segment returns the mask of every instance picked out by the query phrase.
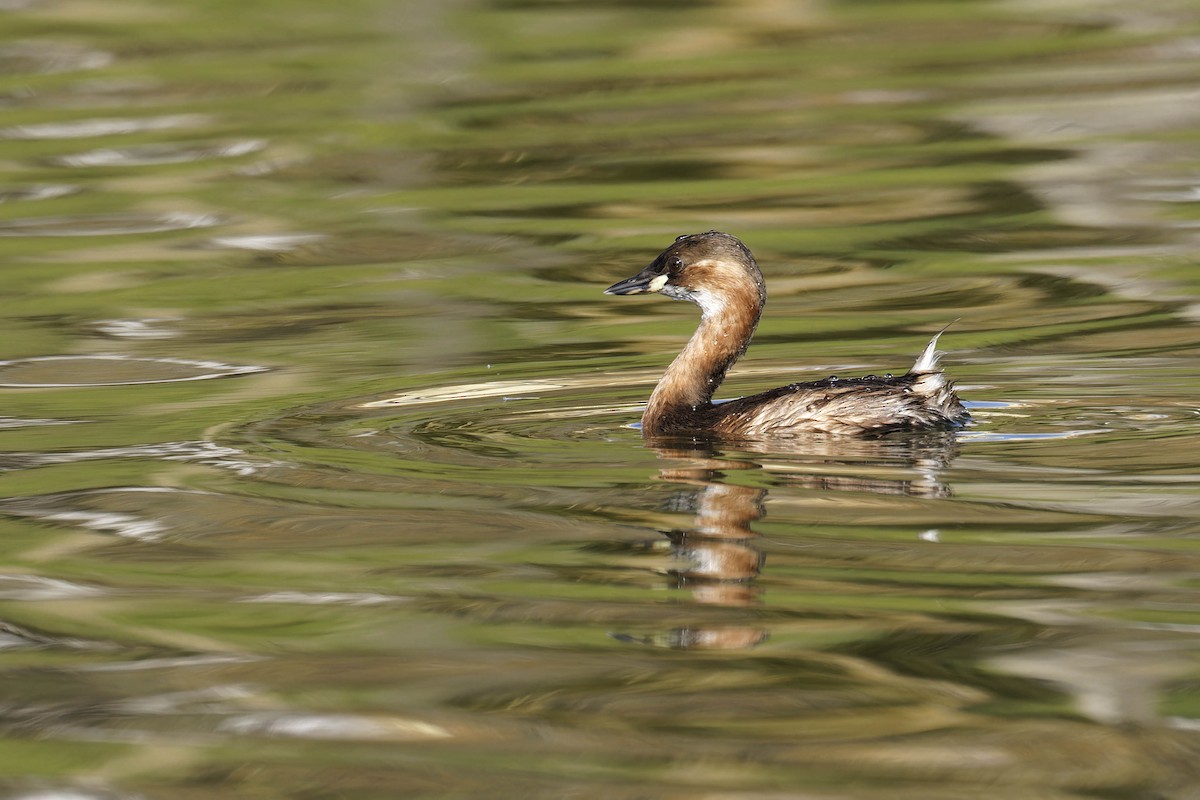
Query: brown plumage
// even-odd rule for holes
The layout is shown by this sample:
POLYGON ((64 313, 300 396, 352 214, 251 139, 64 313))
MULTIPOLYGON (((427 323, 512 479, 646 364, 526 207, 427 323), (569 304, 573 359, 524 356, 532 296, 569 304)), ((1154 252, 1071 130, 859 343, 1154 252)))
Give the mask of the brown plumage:
POLYGON ((754 332, 766 300, 765 283, 752 254, 737 238, 715 231, 680 237, 641 272, 608 288, 606 294, 623 295, 655 292, 700 306, 703 318, 694 335, 668 368, 651 395, 641 423, 644 436, 681 435, 713 435, 729 437, 793 436, 807 433, 880 434, 892 431, 958 427, 970 419, 949 382, 937 365, 936 334, 908 373, 897 377, 834 378, 790 385, 715 405, 711 399, 729 369, 745 351, 754 332))

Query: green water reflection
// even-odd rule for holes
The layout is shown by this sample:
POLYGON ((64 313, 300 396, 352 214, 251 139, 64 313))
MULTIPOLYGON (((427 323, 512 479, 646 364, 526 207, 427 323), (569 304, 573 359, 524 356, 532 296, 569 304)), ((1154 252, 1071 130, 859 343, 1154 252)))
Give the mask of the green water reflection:
POLYGON ((1192 798, 1200 753, 1197 683, 1197 423, 1200 15, 1192 3, 649 3, 465 2, 47 3, 0 3, 0 688, 0 796, 29 798, 348 797, 1192 798), (645 442, 630 423, 695 319, 685 304, 607 299, 600 290, 643 265, 677 234, 716 227, 745 238, 765 270, 771 297, 754 345, 721 393, 732 396, 803 378, 903 369, 937 328, 958 319, 941 343, 977 423, 959 436, 781 442, 645 442))

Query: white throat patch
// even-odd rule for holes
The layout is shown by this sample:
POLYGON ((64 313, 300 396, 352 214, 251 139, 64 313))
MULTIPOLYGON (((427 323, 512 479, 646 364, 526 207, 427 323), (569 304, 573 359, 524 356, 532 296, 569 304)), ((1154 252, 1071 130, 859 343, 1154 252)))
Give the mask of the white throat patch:
POLYGON ((702 316, 705 318, 712 317, 720 314, 726 306, 726 298, 703 289, 692 292, 690 298, 702 311, 702 316))

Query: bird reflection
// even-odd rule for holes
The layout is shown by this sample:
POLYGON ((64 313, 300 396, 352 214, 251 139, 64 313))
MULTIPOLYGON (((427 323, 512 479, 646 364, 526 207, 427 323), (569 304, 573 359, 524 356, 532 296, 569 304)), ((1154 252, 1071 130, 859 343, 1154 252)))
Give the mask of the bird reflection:
POLYGON ((941 473, 958 455, 957 437, 953 431, 934 431, 877 438, 855 438, 831 436, 814 436, 781 441, 752 440, 737 443, 738 449, 760 458, 763 467, 771 472, 776 485, 797 488, 934 498, 949 497, 953 491, 940 478, 941 473))
MULTIPOLYGON (((665 504, 666 511, 693 515, 690 527, 659 530, 664 538, 641 543, 642 550, 670 553, 672 565, 664 571, 673 578, 675 588, 688 590, 695 601, 708 606, 745 607, 759 603, 761 590, 755 583, 767 562, 751 524, 764 515, 767 490, 728 482, 730 472, 768 469, 773 484, 781 487, 944 498, 952 491, 938 476, 958 452, 951 431, 931 434, 875 439, 848 439, 844 437, 810 437, 787 441, 722 443, 663 439, 648 441, 664 464, 655 478, 681 487, 665 504), (888 474, 897 467, 900 474, 888 474)), ((759 627, 723 626, 680 627, 647 636, 612 634, 621 641, 682 649, 729 650, 751 648, 765 640, 769 632, 759 627)))
MULTIPOLYGON (((762 516, 765 490, 723 482, 728 471, 758 469, 758 465, 751 461, 721 457, 713 447, 704 445, 676 446, 664 444, 653 446, 658 456, 671 464, 660 469, 656 479, 686 487, 669 498, 666 510, 694 515, 691 527, 659 531, 666 539, 643 543, 647 549, 660 550, 665 545, 672 557, 673 566, 667 569, 679 588, 687 588, 698 603, 739 608, 757 603, 759 590, 752 582, 760 574, 765 558, 753 542, 758 536, 749 525, 762 516)), ((613 633, 618 640, 681 649, 731 650, 751 648, 767 638, 767 631, 756 627, 730 626, 680 627, 644 637, 613 633)))
POLYGON ((724 475, 727 471, 757 469, 758 465, 752 462, 720 458, 710 449, 692 449, 656 448, 659 457, 686 463, 661 469, 657 476, 659 480, 690 487, 673 497, 672 506, 677 510, 687 510, 694 514, 692 527, 664 532, 675 556, 684 564, 670 571, 682 585, 693 587, 693 594, 702 602, 729 604, 745 604, 754 600, 755 594, 750 582, 760 574, 765 556, 752 544, 757 535, 749 525, 764 515, 763 502, 766 490, 724 483, 724 475))

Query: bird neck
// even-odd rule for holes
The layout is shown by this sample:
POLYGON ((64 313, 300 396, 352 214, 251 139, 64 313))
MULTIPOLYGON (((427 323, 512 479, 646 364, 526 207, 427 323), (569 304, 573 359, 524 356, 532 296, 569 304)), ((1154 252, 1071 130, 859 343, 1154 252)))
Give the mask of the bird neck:
POLYGON ((712 302, 710 297, 700 295, 696 301, 704 311, 701 322, 692 337, 667 369, 652 393, 642 419, 642 433, 650 435, 666 432, 673 421, 683 421, 700 410, 710 407, 713 395, 723 381, 727 372, 745 351, 755 331, 762 310, 762 302, 756 293, 747 293, 742 297, 725 298, 723 302, 712 302))

